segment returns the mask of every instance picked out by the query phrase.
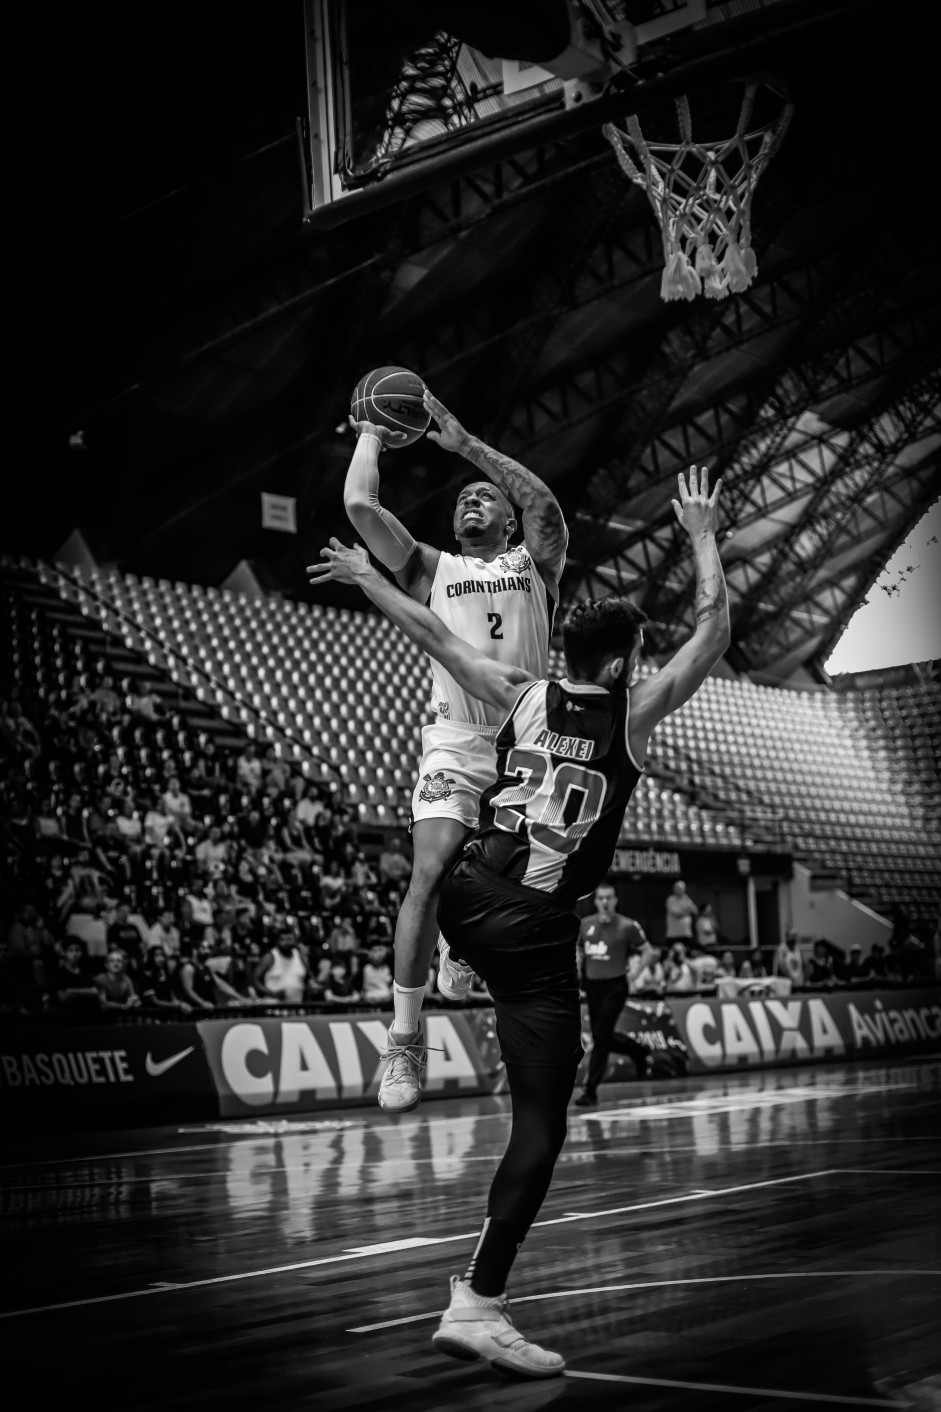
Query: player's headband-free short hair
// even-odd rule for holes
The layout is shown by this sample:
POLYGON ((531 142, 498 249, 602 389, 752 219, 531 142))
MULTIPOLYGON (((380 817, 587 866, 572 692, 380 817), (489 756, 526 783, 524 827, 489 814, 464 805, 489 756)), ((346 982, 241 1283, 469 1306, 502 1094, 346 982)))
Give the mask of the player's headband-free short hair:
POLYGON ((638 641, 641 630, 648 620, 646 614, 623 597, 614 596, 604 599, 589 599, 573 604, 562 623, 563 647, 567 665, 580 675, 595 676, 608 659, 618 656, 629 656, 638 641))
POLYGON ((458 492, 458 500, 471 485, 485 485, 500 499, 508 516, 517 521, 518 517, 516 509, 505 493, 495 484, 486 480, 465 483, 458 492))

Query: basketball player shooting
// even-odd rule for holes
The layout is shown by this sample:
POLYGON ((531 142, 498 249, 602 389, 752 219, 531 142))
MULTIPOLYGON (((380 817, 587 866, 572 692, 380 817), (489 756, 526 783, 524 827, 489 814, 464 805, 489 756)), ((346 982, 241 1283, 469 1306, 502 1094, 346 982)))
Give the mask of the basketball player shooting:
POLYGON ((691 542, 696 573, 695 632, 659 672, 630 687, 643 642, 644 614, 622 597, 576 603, 562 624, 567 676, 560 681, 540 679, 457 638, 434 613, 407 597, 371 567, 363 548, 347 549, 334 539, 321 553, 328 562, 307 569, 312 579, 356 584, 470 696, 480 696, 503 721, 496 738, 498 777, 481 799, 479 828, 439 890, 438 921, 454 956, 477 971, 490 989, 511 1100, 512 1122, 508 1145, 491 1187, 483 1230, 464 1278, 451 1277, 451 1302, 432 1341, 441 1351, 465 1360, 483 1358, 500 1371, 533 1378, 557 1376, 565 1368, 564 1358, 524 1339, 511 1322, 504 1289, 513 1261, 544 1200, 566 1134, 567 1110, 582 1053, 576 950, 579 927, 574 904, 598 885, 610 866, 628 800, 642 772, 650 736, 657 724, 691 697, 727 648, 730 637, 727 591, 715 539, 720 480, 710 496, 707 471, 690 468, 688 485, 681 474, 674 509, 691 542))
MULTIPOLYGON (((350 419, 359 436, 345 483, 344 502, 350 521, 368 547, 410 597, 429 608, 452 632, 490 659, 542 678, 547 672, 549 642, 568 536, 560 505, 542 479, 470 434, 426 388, 423 403, 438 427, 428 438, 465 459, 488 478, 472 480, 459 492, 452 525, 460 551, 454 554, 418 541, 379 501, 379 452, 405 438, 395 431, 350 419), (523 543, 508 547, 517 526, 514 504, 522 509, 523 543)), ((478 821, 480 795, 496 778, 495 734, 504 714, 490 699, 480 700, 440 662, 432 662, 434 722, 422 729, 422 756, 412 802, 413 873, 395 928, 394 1015, 379 1092, 379 1105, 392 1114, 411 1110, 420 1102, 425 1053, 419 1017, 431 958, 438 935, 436 913, 440 884, 478 821)), ((448 999, 463 1000, 469 989, 471 970, 452 961, 444 941, 439 944, 439 989, 448 999)))

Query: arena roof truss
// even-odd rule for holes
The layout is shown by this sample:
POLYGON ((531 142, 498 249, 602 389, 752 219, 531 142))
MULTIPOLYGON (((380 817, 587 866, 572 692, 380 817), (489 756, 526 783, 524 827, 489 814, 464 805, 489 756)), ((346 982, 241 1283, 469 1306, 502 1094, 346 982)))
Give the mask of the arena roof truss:
MULTIPOLYGON (((644 193, 624 179, 598 130, 535 140, 339 228, 319 233, 302 227, 295 134, 284 130, 282 80, 243 97, 259 105, 251 129, 268 135, 249 156, 207 164, 170 193, 108 224, 76 230, 63 258, 75 262, 62 322, 70 375, 60 406, 62 438, 81 427, 90 451, 82 478, 68 461, 54 502, 41 475, 34 484, 35 552, 51 553, 77 523, 93 535, 101 555, 137 572, 219 584, 241 559, 251 559, 266 584, 307 597, 304 565, 330 534, 349 535, 341 494, 352 441, 342 428, 352 383, 371 367, 392 362, 415 368, 470 429, 543 475, 560 499, 572 532, 563 596, 626 591, 651 617, 650 646, 669 653, 691 628, 693 587, 686 541, 671 507, 677 473, 696 463, 723 477, 723 548, 733 612, 732 665, 768 680, 820 670, 841 629, 890 554, 941 490, 941 240, 932 224, 907 209, 924 171, 914 135, 930 120, 930 89, 915 73, 919 60, 903 30, 855 26, 851 40, 840 17, 773 52, 794 93, 795 121, 760 183, 753 210, 758 275, 748 291, 721 301, 661 302, 661 236, 644 193), (825 71, 858 85, 879 79, 881 118, 848 143, 846 121, 864 89, 827 92, 825 71), (295 539, 260 529, 259 491, 296 496, 302 533, 295 539), (101 335, 92 349, 82 333, 92 319, 101 335)), ((450 545, 453 496, 468 467, 425 441, 383 458, 383 496, 419 539, 450 545)), ((729 101, 718 85, 695 98, 694 121, 724 123, 729 101)), ((184 136, 174 157, 156 122, 152 149, 185 166, 184 136)), ((795 13, 794 4, 761 9, 762 27, 795 13)), ((84 168, 71 199, 80 204, 88 176, 84 168)))

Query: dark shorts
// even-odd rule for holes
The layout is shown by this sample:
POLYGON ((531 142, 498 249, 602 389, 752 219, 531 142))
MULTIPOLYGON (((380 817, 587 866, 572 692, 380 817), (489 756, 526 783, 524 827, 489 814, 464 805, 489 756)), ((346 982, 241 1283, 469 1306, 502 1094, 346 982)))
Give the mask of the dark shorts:
POLYGON ((501 877, 477 862, 461 858, 443 882, 438 907, 438 924, 455 958, 470 965, 486 983, 494 1002, 498 1035, 504 1062, 546 1067, 577 1065, 583 1056, 576 950, 579 922, 573 913, 559 910, 535 891, 501 877))

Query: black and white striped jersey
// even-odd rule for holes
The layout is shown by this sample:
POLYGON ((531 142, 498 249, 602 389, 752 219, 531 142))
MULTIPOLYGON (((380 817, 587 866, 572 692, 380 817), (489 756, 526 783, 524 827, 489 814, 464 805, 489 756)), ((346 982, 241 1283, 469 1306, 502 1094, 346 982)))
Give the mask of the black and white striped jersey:
POLYGON ((497 781, 482 795, 479 826, 464 855, 477 858, 496 873, 539 891, 552 894, 559 907, 568 908, 597 885, 609 868, 616 847, 626 805, 642 772, 633 760, 627 738, 629 694, 566 680, 534 682, 523 690, 496 737, 497 781))

